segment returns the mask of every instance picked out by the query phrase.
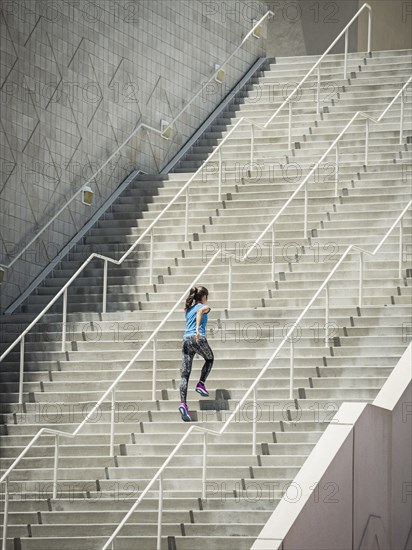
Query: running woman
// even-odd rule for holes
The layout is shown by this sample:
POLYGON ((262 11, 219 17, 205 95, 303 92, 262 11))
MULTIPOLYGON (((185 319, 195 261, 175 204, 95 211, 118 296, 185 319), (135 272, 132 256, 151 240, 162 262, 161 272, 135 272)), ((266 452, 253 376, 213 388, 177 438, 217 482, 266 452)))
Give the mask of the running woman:
POLYGON ((209 394, 205 386, 205 382, 212 369, 214 359, 214 355, 210 347, 206 338, 206 328, 210 307, 206 304, 208 297, 208 290, 202 286, 191 288, 184 307, 186 322, 186 326, 182 346, 182 361, 180 391, 181 402, 179 409, 181 416, 184 421, 191 421, 190 415, 186 401, 187 395, 188 384, 192 368, 192 363, 196 353, 202 356, 205 361, 201 373, 200 380, 195 389, 202 397, 208 397, 209 394))

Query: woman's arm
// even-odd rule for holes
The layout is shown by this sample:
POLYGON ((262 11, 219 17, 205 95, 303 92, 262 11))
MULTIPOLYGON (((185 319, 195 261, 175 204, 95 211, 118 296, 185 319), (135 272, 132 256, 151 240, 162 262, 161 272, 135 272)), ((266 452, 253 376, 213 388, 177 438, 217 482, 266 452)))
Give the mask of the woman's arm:
POLYGON ((195 336, 196 340, 200 338, 199 330, 200 322, 201 324, 202 315, 205 313, 209 313, 210 309, 210 307, 208 306, 204 306, 198 310, 196 314, 196 334, 195 336))

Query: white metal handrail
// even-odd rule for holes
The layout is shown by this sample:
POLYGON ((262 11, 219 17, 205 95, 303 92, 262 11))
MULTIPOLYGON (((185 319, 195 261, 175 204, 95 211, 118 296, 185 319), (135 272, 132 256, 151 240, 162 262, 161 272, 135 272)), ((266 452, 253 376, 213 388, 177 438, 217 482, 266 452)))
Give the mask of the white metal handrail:
POLYGON ((372 52, 371 51, 372 8, 366 2, 358 11, 330 45, 318 60, 312 67, 268 120, 265 124, 261 125, 251 120, 251 164, 253 164, 253 143, 254 141, 253 126, 265 131, 286 105, 289 105, 288 138, 288 149, 291 149, 292 139, 292 99, 316 68, 317 70, 317 91, 316 96, 317 114, 320 114, 320 109, 321 65, 323 60, 336 43, 340 40, 343 35, 345 36, 344 68, 343 79, 347 78, 348 39, 348 33, 349 29, 354 22, 366 8, 368 11, 368 41, 367 45, 368 53, 372 52))
MULTIPOLYGON (((88 257, 72 276, 59 291, 13 343, 4 351, 0 357, 0 362, 20 343, 20 368, 19 391, 19 403, 22 403, 24 362, 24 352, 25 336, 47 312, 63 294, 62 346, 62 351, 66 351, 66 334, 68 289, 74 281, 84 269, 94 258, 98 258, 104 261, 103 286, 103 299, 102 312, 106 314, 107 302, 107 292, 108 264, 109 262, 115 265, 121 265, 146 236, 150 234, 150 254, 149 277, 150 283, 152 283, 153 263, 154 233, 154 228, 158 222, 184 192, 186 192, 187 202, 185 221, 186 229, 188 225, 188 189, 191 183, 202 170, 207 163, 212 159, 243 121, 250 119, 241 118, 222 141, 218 148, 214 150, 204 164, 199 168, 166 206, 136 240, 122 256, 119 260, 104 255, 93 253, 88 257)), ((219 186, 219 197, 221 194, 221 186, 219 186)))
MULTIPOLYGON (((398 98, 402 97, 401 105, 400 124, 400 138, 399 143, 401 144, 403 140, 404 99, 405 91, 411 82, 412 78, 411 76, 394 97, 378 118, 374 118, 366 112, 357 111, 351 119, 321 157, 315 164, 300 184, 256 240, 250 247, 241 260, 245 260, 268 232, 272 229, 272 241, 273 247, 275 242, 275 226, 276 222, 299 193, 304 188, 304 202, 303 237, 307 238, 308 208, 308 180, 334 148, 336 152, 335 194, 338 197, 339 172, 340 161, 339 156, 339 143, 342 138, 355 121, 360 118, 364 118, 366 122, 365 135, 365 166, 368 166, 369 140, 369 121, 379 124, 398 98)), ((272 278, 274 281, 275 267, 275 260, 273 257, 272 268, 272 278)))
POLYGON ((140 123, 130 135, 123 142, 94 173, 75 193, 42 228, 41 230, 37 232, 27 245, 19 252, 9 264, 0 264, 0 268, 10 269, 14 264, 25 252, 47 229, 60 215, 82 192, 97 176, 119 152, 134 136, 142 128, 161 134, 161 131, 142 123, 140 123))
MULTIPOLYGON (((188 234, 189 204, 189 187, 192 182, 210 161, 219 153, 219 167, 218 200, 221 201, 222 183, 222 157, 221 153, 223 145, 242 123, 249 123, 251 127, 251 165, 253 165, 254 153, 254 126, 264 130, 286 104, 285 102, 265 124, 261 125, 246 117, 242 117, 233 127, 200 167, 167 205, 144 231, 129 249, 123 255, 119 261, 104 255, 92 253, 69 280, 15 341, 7 348, 0 357, 0 363, 20 342, 20 368, 19 391, 19 403, 22 403, 23 393, 24 355, 25 336, 63 294, 62 344, 62 352, 66 350, 66 333, 68 288, 93 258, 102 259, 104 263, 103 278, 102 312, 106 314, 107 302, 107 282, 108 262, 119 265, 127 258, 146 236, 150 235, 149 280, 151 285, 153 280, 154 227, 163 216, 184 192, 186 196, 185 211, 185 235, 186 241, 188 234)), ((320 58, 316 65, 322 60, 331 48, 363 10, 367 8, 371 13, 371 7, 365 3, 343 30, 338 37, 320 58)), ((311 69, 301 82, 291 93, 285 101, 291 105, 290 100, 313 69, 311 69)), ((273 13, 269 11, 254 26, 252 31, 256 29, 266 17, 273 13)), ((289 115, 289 142, 291 133, 291 109, 289 115)), ((371 17, 369 17, 369 29, 371 24, 371 17)), ((345 51, 345 60, 348 55, 345 51)), ((367 48, 370 49, 370 41, 367 48)))
POLYGON ((81 193, 85 187, 89 185, 104 168, 137 133, 139 130, 144 129, 162 136, 166 139, 169 139, 168 132, 181 116, 203 91, 206 86, 215 78, 219 71, 223 69, 255 32, 257 28, 261 26, 265 19, 275 14, 269 9, 265 14, 252 28, 245 36, 240 43, 224 62, 201 87, 200 89, 172 120, 167 126, 160 130, 146 124, 140 123, 115 151, 109 157, 79 189, 58 211, 14 258, 9 264, 0 264, 0 268, 6 269, 10 269, 14 264, 25 252, 46 230, 58 217, 81 193))
MULTIPOLYGON (((365 3, 358 11, 330 45, 318 60, 268 120, 263 126, 253 122, 252 125, 264 130, 270 125, 279 113, 283 110, 286 105, 289 105, 288 141, 288 148, 291 149, 292 135, 292 99, 313 72, 317 69, 317 87, 316 96, 317 114, 320 114, 320 98, 321 76, 320 70, 322 62, 326 56, 333 47, 340 39, 344 34, 345 38, 344 65, 343 79, 347 78, 348 39, 349 29, 354 22, 366 8, 368 11, 368 41, 367 45, 368 53, 371 53, 371 37, 372 15, 372 9, 370 5, 365 3)), ((253 160, 253 129, 252 132, 252 151, 251 156, 253 160)))
POLYGON ((153 400, 155 400, 156 358, 156 340, 157 334, 184 299, 192 286, 196 284, 214 261, 219 253, 219 250, 215 254, 198 275, 176 303, 170 310, 159 325, 133 357, 117 378, 100 398, 83 420, 72 433, 43 427, 36 434, 22 452, 0 478, 0 482, 6 482, 5 493, 5 499, 3 533, 2 550, 6 550, 7 530, 8 519, 7 517, 9 496, 8 489, 8 478, 11 473, 41 436, 48 434, 55 436, 55 445, 53 479, 53 498, 57 498, 58 463, 59 465, 59 446, 61 437, 74 438, 90 420, 109 395, 111 396, 110 445, 110 455, 114 457, 114 436, 116 388, 118 384, 133 365, 135 361, 153 340, 153 379, 154 381, 152 395, 153 400))
MULTIPOLYGON (((279 345, 268 360, 252 384, 220 430, 213 430, 197 426, 191 426, 146 487, 102 548, 102 550, 107 550, 114 541, 125 524, 158 479, 159 481, 159 504, 158 527, 157 550, 161 550, 161 535, 163 488, 163 475, 167 467, 189 437, 191 433, 197 431, 203 434, 202 494, 202 498, 205 499, 207 472, 207 435, 221 436, 237 414, 251 393, 253 397, 253 402, 257 403, 257 386, 275 358, 289 340, 290 346, 290 377, 291 383, 289 399, 293 399, 294 348, 293 333, 324 289, 329 292, 328 284, 341 265, 349 255, 355 252, 359 252, 362 258, 364 253, 374 257, 398 224, 402 225, 403 218, 412 205, 411 200, 377 246, 370 252, 356 245, 350 245, 326 278, 301 314, 293 324, 279 345)), ((252 454, 256 454, 256 434, 257 420, 255 415, 252 427, 252 454)), ((325 312, 326 326, 326 331, 328 330, 329 300, 327 300, 327 307, 325 312)), ((361 268, 359 288, 362 289, 363 277, 363 271, 361 268)), ((361 289, 360 292, 360 305, 361 303, 361 289)))
POLYGON ((218 73, 223 69, 236 54, 252 35, 256 37, 255 31, 262 25, 266 18, 271 18, 275 14, 269 9, 265 14, 252 28, 245 36, 241 42, 233 52, 229 56, 224 62, 224 63, 217 68, 207 82, 203 84, 201 88, 192 98, 172 121, 168 125, 163 131, 164 134, 167 130, 173 126, 174 124, 187 108, 202 92, 205 87, 206 86, 217 77, 218 73))
MULTIPOLYGON (((119 260, 104 255, 93 253, 89 256, 60 290, 14 342, 6 349, 0 357, 0 363, 20 341, 21 347, 20 361, 21 373, 24 366, 24 339, 26 335, 37 323, 63 294, 63 306, 62 351, 65 351, 66 337, 67 309, 67 290, 72 283, 84 269, 95 257, 104 260, 103 293, 103 313, 106 313, 107 299, 107 271, 109 262, 120 266, 148 234, 150 234, 151 244, 150 269, 150 280, 152 283, 153 259, 154 228, 158 222, 184 192, 188 195, 188 188, 197 175, 203 170, 203 164, 192 176, 173 198, 136 240, 122 256, 119 260)), ((231 130, 219 146, 220 147, 224 144, 238 127, 244 119, 242 117, 231 130)), ((22 379, 20 379, 19 402, 22 403, 22 379)), ((211 153, 205 164, 210 161, 218 151, 217 149, 211 153)), ((186 213, 186 226, 188 222, 188 216, 186 213)))
MULTIPOLYGON (((22 403, 23 391, 24 355, 25 337, 61 296, 63 296, 62 340, 62 345, 61 349, 64 353, 66 346, 67 306, 68 298, 68 289, 72 283, 92 260, 96 258, 103 260, 104 264, 103 277, 103 297, 102 312, 106 314, 107 302, 108 264, 109 262, 115 265, 121 265, 147 235, 150 235, 150 255, 149 278, 152 283, 153 263, 154 233, 154 228, 158 222, 184 192, 186 194, 188 206, 188 188, 192 182, 203 169, 205 164, 210 161, 219 150, 217 147, 205 162, 192 176, 173 198, 136 240, 122 256, 119 260, 114 259, 104 255, 93 253, 89 256, 58 292, 13 343, 4 351, 0 357, 0 363, 20 342, 20 367, 19 390, 19 403, 22 403)), ((219 146, 220 148, 228 140, 233 133, 245 119, 241 118, 224 139, 219 146)), ((186 228, 188 225, 188 209, 187 207, 185 218, 186 228)), ((219 185, 219 194, 221 194, 221 188, 219 185)))
POLYGON ((345 40, 344 67, 344 79, 347 79, 347 68, 348 46, 348 33, 349 29, 354 22, 366 8, 368 11, 368 30, 367 53, 371 53, 371 40, 372 18, 372 9, 369 4, 365 3, 358 11, 341 32, 331 44, 298 85, 274 113, 267 123, 268 126, 277 115, 290 101, 290 100, 316 68, 317 70, 317 112, 320 113, 320 66, 324 58, 344 34, 345 40))

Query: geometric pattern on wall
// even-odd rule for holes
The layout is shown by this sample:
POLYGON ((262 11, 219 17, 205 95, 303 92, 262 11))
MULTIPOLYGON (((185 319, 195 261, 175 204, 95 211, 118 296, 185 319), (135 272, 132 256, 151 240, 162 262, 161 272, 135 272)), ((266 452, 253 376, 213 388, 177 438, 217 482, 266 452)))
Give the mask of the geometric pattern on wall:
MULTIPOLYGON (((36 233, 73 195, 131 133, 141 121, 160 129, 160 119, 171 120, 209 77, 216 63, 222 63, 251 27, 251 20, 243 16, 244 2, 238 2, 240 17, 222 17, 221 13, 205 15, 204 2, 178 0, 173 2, 155 0, 150 2, 91 3, 57 2, 5 3, 0 16, 0 139, 1 182, 0 190, 0 263, 8 264, 36 233)), ((155 174, 175 154, 256 58, 263 54, 263 41, 249 40, 234 58, 227 70, 226 86, 221 86, 208 95, 202 94, 176 124, 172 139, 168 142, 157 135, 143 131, 134 137, 93 182, 94 202, 92 209, 75 200, 8 274, 1 290, 3 307, 22 292, 33 278, 70 239, 129 173, 136 168, 155 174)), ((261 16, 268 9, 262 3, 261 16)))

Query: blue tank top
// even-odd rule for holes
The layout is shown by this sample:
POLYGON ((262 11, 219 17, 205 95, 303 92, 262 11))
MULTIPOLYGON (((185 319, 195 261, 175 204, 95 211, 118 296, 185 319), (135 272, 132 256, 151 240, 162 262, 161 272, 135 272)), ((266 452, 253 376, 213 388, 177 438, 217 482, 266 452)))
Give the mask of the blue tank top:
MULTIPOLYGON (((186 321, 186 326, 185 330, 184 337, 187 337, 196 335, 196 317, 198 310, 205 306, 206 304, 199 303, 189 308, 185 313, 186 321)), ((208 313, 204 313, 202 316, 201 322, 199 326, 199 335, 206 337, 206 327, 208 319, 208 313)))

